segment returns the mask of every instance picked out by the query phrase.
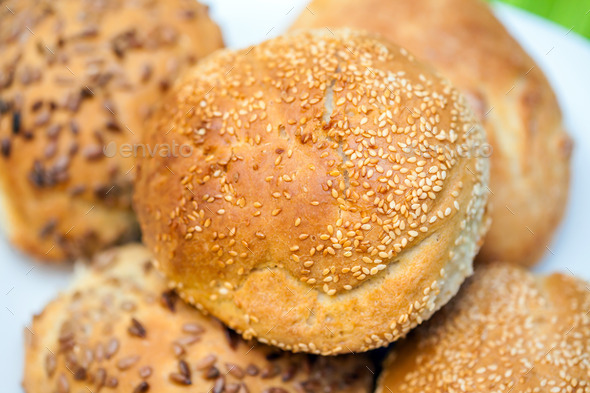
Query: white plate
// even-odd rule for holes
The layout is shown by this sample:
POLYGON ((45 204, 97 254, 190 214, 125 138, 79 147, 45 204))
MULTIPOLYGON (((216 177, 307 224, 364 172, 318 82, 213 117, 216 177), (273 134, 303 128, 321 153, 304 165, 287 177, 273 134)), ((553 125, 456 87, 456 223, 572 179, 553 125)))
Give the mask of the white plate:
MULTIPOLYGON (((508 6, 497 6, 497 14, 518 40, 535 59, 546 73, 556 91, 564 113, 567 126, 576 143, 574 154, 571 199, 565 220, 543 261, 536 269, 542 272, 560 271, 590 280, 590 262, 588 247, 588 224, 590 220, 590 210, 587 201, 590 196, 590 136, 588 132, 590 119, 590 42, 559 26, 508 6)), ((72 272, 71 268, 52 268, 41 265, 13 250, 4 238, 0 239, 0 393, 22 392, 21 384, 23 360, 23 331, 36 313, 68 283, 72 272)), ((306 1, 302 0, 278 2, 274 0, 209 0, 213 17, 221 24, 228 47, 246 47, 282 33, 304 8, 306 1)))

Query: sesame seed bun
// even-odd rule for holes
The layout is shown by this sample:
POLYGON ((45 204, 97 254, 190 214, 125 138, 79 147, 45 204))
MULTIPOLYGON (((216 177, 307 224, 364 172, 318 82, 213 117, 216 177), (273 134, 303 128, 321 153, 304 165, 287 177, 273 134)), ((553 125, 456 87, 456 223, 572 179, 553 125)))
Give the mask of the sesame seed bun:
POLYGON ((588 284, 569 275, 555 274, 548 276, 538 276, 508 264, 488 264, 478 266, 473 277, 468 279, 457 296, 428 322, 411 333, 408 338, 395 346, 385 364, 377 389, 378 393, 397 392, 401 393, 468 392, 536 392, 540 393, 559 392, 590 392, 590 292, 588 284))
POLYGON ((7 231, 13 243, 19 248, 43 260, 62 260, 90 254, 111 244, 123 242, 138 236, 138 227, 130 206, 134 159, 124 146, 138 143, 143 130, 142 121, 151 114, 153 104, 181 72, 199 59, 222 45, 219 29, 209 18, 205 7, 192 0, 79 0, 13 0, 2 2, 0 9, 0 161, 0 182, 8 224, 7 231))
POLYGON ((485 261, 499 260, 529 266, 535 264, 543 256, 560 221, 567 204, 571 152, 573 144, 562 123, 562 116, 554 92, 540 68, 511 36, 496 18, 486 2, 478 0, 314 0, 293 25, 292 29, 349 27, 363 29, 378 33, 400 45, 434 66, 465 94, 486 131, 491 148, 477 150, 491 159, 491 174, 489 187, 492 223, 477 260, 485 261))
POLYGON ((26 355, 24 389, 28 393, 107 392, 198 392, 253 393, 370 392, 374 367, 366 356, 343 356, 335 358, 318 358, 301 354, 295 355, 255 342, 246 342, 218 322, 179 300, 167 287, 166 282, 152 266, 150 253, 142 246, 133 244, 97 255, 92 267, 79 272, 69 289, 52 302, 34 319, 31 328, 26 330, 26 355))
POLYGON ((146 243, 183 298, 214 315, 244 335, 288 350, 330 354, 364 351, 390 343, 427 318, 456 292, 463 279, 471 273, 472 261, 486 227, 485 210, 488 160, 461 153, 462 147, 485 143, 485 135, 457 90, 401 48, 373 36, 349 30, 303 32, 274 39, 247 50, 218 52, 201 63, 176 87, 154 119, 146 137, 151 145, 175 142, 193 147, 190 157, 148 157, 140 159, 135 196, 136 208, 146 243))

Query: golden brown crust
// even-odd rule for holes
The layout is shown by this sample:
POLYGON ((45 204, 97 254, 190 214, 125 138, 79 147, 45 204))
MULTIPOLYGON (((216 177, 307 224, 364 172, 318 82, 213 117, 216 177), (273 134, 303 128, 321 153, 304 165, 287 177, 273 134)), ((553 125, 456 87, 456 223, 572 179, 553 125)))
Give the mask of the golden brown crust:
POLYGON ((117 150, 124 144, 138 144, 143 119, 149 115, 154 102, 186 67, 222 45, 219 29, 208 17, 206 7, 192 0, 109 0, 105 1, 41 0, 4 1, 0 10, 0 174, 0 187, 4 193, 4 204, 9 220, 8 233, 16 246, 42 259, 55 260, 71 259, 138 236, 137 224, 130 207, 134 160, 129 153, 117 150), (103 153, 105 145, 111 149, 103 153))
POLYGON ((590 392, 590 290, 587 283, 568 275, 556 274, 540 277, 508 264, 495 263, 478 265, 473 277, 469 278, 454 299, 423 326, 413 331, 407 339, 395 346, 387 361, 377 389, 377 393, 400 392, 410 393, 477 392, 539 392, 590 392))
POLYGON ((115 392, 198 392, 253 393, 370 392, 374 367, 366 356, 324 358, 286 353, 259 343, 244 341, 216 320, 204 316, 197 310, 176 299, 166 287, 166 282, 151 265, 149 252, 141 245, 129 245, 118 249, 109 250, 98 256, 91 270, 78 275, 71 288, 49 304, 41 314, 35 317, 31 329, 26 331, 26 355, 24 387, 28 393, 60 393, 88 391, 115 392))
POLYGON ((460 88, 468 98, 487 132, 492 149, 481 149, 482 154, 491 154, 490 196, 492 224, 478 258, 485 261, 499 260, 532 266, 545 252, 565 209, 569 185, 569 159, 573 143, 563 128, 561 114, 554 93, 541 70, 508 33, 482 0, 313 0, 291 28, 319 28, 344 26, 374 31, 403 46, 420 58, 428 61, 460 88))
POLYGON ((175 142, 192 146, 191 157, 142 158, 134 197, 146 244, 154 250, 161 267, 186 300, 213 314, 243 334, 288 350, 330 354, 369 350, 397 339, 445 303, 471 271, 471 263, 486 226, 484 216, 488 162, 460 151, 485 142, 483 132, 455 89, 400 48, 369 35, 346 30, 308 32, 271 40, 246 51, 225 51, 212 56, 196 67, 167 99, 146 139, 152 145, 175 142))

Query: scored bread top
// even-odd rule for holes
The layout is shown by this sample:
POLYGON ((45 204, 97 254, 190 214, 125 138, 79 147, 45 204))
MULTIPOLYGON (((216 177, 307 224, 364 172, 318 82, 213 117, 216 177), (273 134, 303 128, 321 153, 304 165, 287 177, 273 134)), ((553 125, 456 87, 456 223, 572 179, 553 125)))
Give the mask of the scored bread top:
POLYGON ((490 186, 491 225, 477 260, 494 261, 498 260, 530 266, 539 261, 545 251, 566 209, 569 190, 570 164, 573 142, 565 130, 559 104, 550 84, 539 65, 529 56, 495 16, 489 2, 480 0, 313 0, 302 12, 290 29, 326 28, 331 29, 341 26, 371 31, 406 48, 419 59, 430 63, 453 83, 465 95, 486 132, 490 145, 480 151, 491 158, 490 186))
MULTIPOLYGON (((439 291, 423 292, 438 280, 461 244, 468 244, 472 254, 485 227, 483 217, 487 179, 487 160, 471 154, 470 147, 486 142, 483 133, 458 91, 403 49, 368 34, 345 30, 331 32, 313 31, 278 38, 246 50, 218 52, 199 65, 173 90, 156 115, 146 138, 150 145, 178 143, 187 147, 185 154, 169 157, 147 157, 140 160, 135 201, 146 244, 155 252, 159 265, 188 300, 208 310, 240 331, 295 348, 288 341, 331 335, 323 328, 324 322, 349 320, 358 304, 339 314, 327 303, 356 298, 383 286, 385 277, 399 275, 397 285, 387 289, 394 301, 380 310, 372 305, 366 313, 380 315, 376 323, 389 326, 403 314, 386 314, 401 306, 404 314, 415 314, 409 325, 431 312, 449 294, 437 299, 439 291), (434 242, 439 255, 423 254, 425 267, 400 256, 434 242), (300 320, 286 321, 285 331, 266 333, 284 313, 300 320), (404 271, 414 269, 415 282, 404 278, 404 271), (327 314, 319 316, 317 306, 326 301, 327 314), (286 303, 275 310, 266 309, 269 302, 286 303)), ((450 273, 463 277, 470 272, 471 256, 460 255, 450 273)), ((346 351, 339 338, 337 345, 322 344, 321 352, 346 351)), ((358 349, 378 345, 356 336, 363 343, 345 344, 358 349)), ((462 279, 457 277, 447 289, 451 294, 462 279)), ((368 327, 377 336, 386 332, 368 327)))

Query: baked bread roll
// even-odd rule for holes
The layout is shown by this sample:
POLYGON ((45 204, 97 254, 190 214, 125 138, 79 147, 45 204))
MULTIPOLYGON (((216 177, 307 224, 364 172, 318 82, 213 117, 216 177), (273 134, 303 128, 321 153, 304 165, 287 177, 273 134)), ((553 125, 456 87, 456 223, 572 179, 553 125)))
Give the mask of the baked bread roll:
POLYGON ((99 249, 137 237, 138 227, 130 206, 135 154, 146 154, 144 149, 136 148, 143 130, 142 121, 150 115, 153 104, 186 67, 221 46, 222 42, 219 29, 209 18, 205 7, 192 0, 13 0, 2 2, 0 13, 0 153, 0 181, 8 223, 8 234, 17 247, 43 260, 62 260, 90 254, 99 249))
POLYGON ((491 174, 489 190, 492 224, 478 258, 483 261, 501 260, 531 266, 545 253, 566 207, 569 184, 569 169, 572 141, 564 130, 558 102, 547 80, 538 66, 509 34, 484 2, 479 0, 314 0, 293 25, 292 29, 319 28, 344 26, 374 31, 405 47, 419 58, 431 63, 465 94, 486 131, 491 148, 476 149, 477 154, 491 157, 491 174))
POLYGON ((23 386, 27 393, 99 392, 223 392, 227 393, 264 392, 268 393, 341 392, 370 392, 374 367, 366 356, 345 356, 334 358, 317 358, 302 354, 294 355, 257 343, 244 341, 217 321, 176 299, 175 294, 167 289, 166 282, 152 266, 150 260, 151 256, 143 246, 133 244, 117 249, 111 249, 97 256, 96 266, 76 277, 71 288, 49 304, 41 314, 35 317, 31 329, 26 331, 26 360, 23 386))
POLYGON ((367 34, 344 30, 304 32, 267 41, 249 50, 220 52, 202 62, 174 89, 154 118, 145 139, 150 145, 175 143, 191 147, 191 155, 140 158, 134 201, 145 241, 183 299, 209 312, 245 336, 286 349, 327 355, 369 350, 393 342, 446 303, 472 269, 472 261, 486 227, 485 210, 489 160, 467 154, 471 147, 485 143, 485 135, 457 90, 401 48, 367 34))
POLYGON ((561 392, 590 392, 590 292, 586 283, 569 275, 556 274, 540 277, 508 264, 489 264, 478 266, 473 277, 467 280, 456 297, 423 326, 416 329, 406 339, 395 346, 386 362, 378 384, 377 393, 398 392, 402 393, 467 392, 536 392, 540 393, 561 392))

